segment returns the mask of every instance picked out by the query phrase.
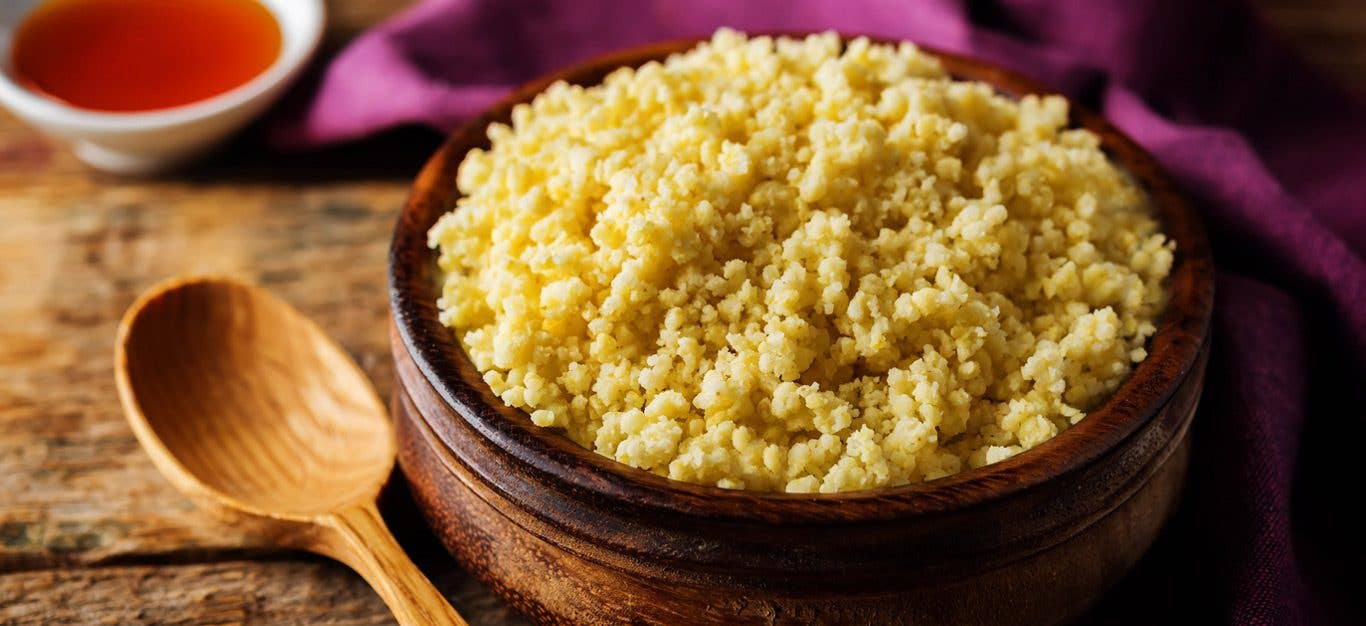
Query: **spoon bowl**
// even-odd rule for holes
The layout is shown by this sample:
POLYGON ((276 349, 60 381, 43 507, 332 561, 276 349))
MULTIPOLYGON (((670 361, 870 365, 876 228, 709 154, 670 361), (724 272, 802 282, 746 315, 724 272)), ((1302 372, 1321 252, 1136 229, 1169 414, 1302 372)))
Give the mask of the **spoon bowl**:
POLYGON ((120 327, 116 351, 116 376, 123 407, 134 432, 160 471, 177 487, 213 513, 245 524, 278 545, 321 553, 353 566, 373 586, 404 624, 464 623, 405 555, 384 524, 374 503, 393 468, 396 452, 394 431, 383 405, 362 371, 322 330, 288 304, 255 287, 222 278, 175 279, 150 290, 130 308, 120 327))
POLYGON ((141 302, 121 341, 129 386, 149 430, 183 469, 224 500, 247 512, 305 520, 347 505, 373 500, 390 474, 395 454, 394 437, 382 404, 358 366, 318 328, 286 303, 253 288, 229 281, 186 281, 157 291, 141 302))

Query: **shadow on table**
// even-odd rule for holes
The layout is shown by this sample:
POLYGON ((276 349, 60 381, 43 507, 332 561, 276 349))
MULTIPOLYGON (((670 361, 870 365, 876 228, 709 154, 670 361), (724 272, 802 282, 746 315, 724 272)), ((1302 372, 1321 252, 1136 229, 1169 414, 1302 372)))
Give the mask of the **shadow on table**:
POLYGON ((412 180, 425 162, 443 141, 443 135, 426 127, 403 127, 371 137, 323 148, 306 151, 281 151, 269 145, 262 128, 254 126, 211 155, 181 169, 158 176, 151 180, 175 181, 210 184, 277 183, 323 183, 333 181, 383 180, 402 181, 412 180))
POLYGON ((501 626, 519 626, 531 624, 528 620, 501 600, 487 587, 475 579, 458 565, 426 525, 412 497, 405 479, 397 468, 381 494, 379 504, 383 516, 401 545, 416 564, 435 584, 470 624, 491 624, 501 626))

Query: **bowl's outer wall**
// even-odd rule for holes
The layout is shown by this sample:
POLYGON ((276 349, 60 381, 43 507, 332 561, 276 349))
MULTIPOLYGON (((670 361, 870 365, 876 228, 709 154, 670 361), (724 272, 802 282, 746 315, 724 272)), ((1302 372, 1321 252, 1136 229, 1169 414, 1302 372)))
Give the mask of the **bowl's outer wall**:
POLYGON ((579 500, 537 482, 525 467, 505 466, 489 442, 469 427, 454 432, 460 447, 451 450, 426 420, 442 413, 444 405, 433 389, 405 387, 418 372, 411 360, 398 355, 400 372, 392 403, 400 442, 399 459, 419 507, 438 537, 462 565, 514 606, 543 624, 919 623, 946 624, 1006 623, 1039 624, 1066 622, 1085 611, 1142 556, 1175 507, 1188 464, 1190 422, 1197 405, 1204 357, 1195 376, 1144 431, 1144 443, 1102 464, 1103 468, 1060 484, 1063 489, 1086 492, 1104 504, 1100 513, 1079 515, 1044 496, 987 506, 952 523, 918 518, 891 525, 850 520, 842 524, 790 525, 756 523, 737 526, 695 523, 645 516, 611 501, 579 500), (1054 526, 1053 535, 1020 540, 1018 531, 1042 525, 1054 526), (492 481, 471 467, 467 460, 501 475, 492 481))
MULTIPOLYGON (((1166 233, 1178 243, 1178 257, 1170 280, 1168 309, 1144 361, 1108 402, 1072 428, 1024 455, 931 483, 823 496, 739 492, 675 482, 618 464, 530 423, 525 414, 498 401, 437 316, 434 255, 425 245, 427 228, 454 204, 454 172, 467 149, 488 145, 482 130, 492 121, 506 121, 512 103, 528 100, 556 78, 590 85, 618 66, 639 64, 694 45, 685 40, 619 53, 531 83, 453 136, 420 173, 395 232, 390 269, 398 379, 394 401, 401 440, 400 461, 428 520, 453 554, 517 606, 552 621, 640 619, 673 622, 766 614, 793 619, 819 609, 822 621, 916 615, 971 620, 976 613, 938 594, 975 590, 999 603, 1054 612, 1087 604, 1145 551, 1172 505, 1184 472, 1186 431, 1202 386, 1213 288, 1212 261, 1198 218, 1149 156, 1102 119, 1074 107, 1075 122, 1100 134, 1104 148, 1148 189, 1166 233), (1097 550, 1088 560, 1068 546, 1097 550), (1037 602, 1026 599, 1028 589, 1046 592, 1037 602), (867 601, 869 612, 848 613, 867 601), (921 606, 933 596, 943 607, 921 606)), ((966 58, 942 55, 953 74, 990 83, 1013 95, 1046 91, 1026 79, 966 58)))

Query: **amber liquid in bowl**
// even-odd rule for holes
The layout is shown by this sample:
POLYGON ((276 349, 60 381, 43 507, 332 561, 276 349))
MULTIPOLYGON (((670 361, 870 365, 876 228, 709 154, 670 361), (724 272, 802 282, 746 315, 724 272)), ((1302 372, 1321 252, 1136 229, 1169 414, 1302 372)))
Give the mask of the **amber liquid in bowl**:
POLYGON ((21 86, 76 107, 107 112, 147 111, 182 106, 230 91, 266 71, 281 54, 282 32, 273 15, 257 0, 49 0, 34 10, 18 28, 13 43, 13 71, 21 86))

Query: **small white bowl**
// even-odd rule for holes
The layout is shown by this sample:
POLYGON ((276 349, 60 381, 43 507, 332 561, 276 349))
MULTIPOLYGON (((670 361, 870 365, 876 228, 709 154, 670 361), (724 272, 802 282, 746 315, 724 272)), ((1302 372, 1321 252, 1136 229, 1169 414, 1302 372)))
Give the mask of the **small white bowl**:
POLYGON ((13 32, 39 0, 5 0, 0 3, 0 103, 28 124, 69 144, 79 159, 98 169, 125 174, 148 174, 165 171, 202 155, 248 123, 276 100, 301 70, 321 40, 326 14, 322 0, 260 0, 280 25, 282 36, 281 54, 268 69, 245 84, 210 98, 178 107, 131 113, 108 113, 77 108, 22 88, 14 79, 11 61, 13 32))

